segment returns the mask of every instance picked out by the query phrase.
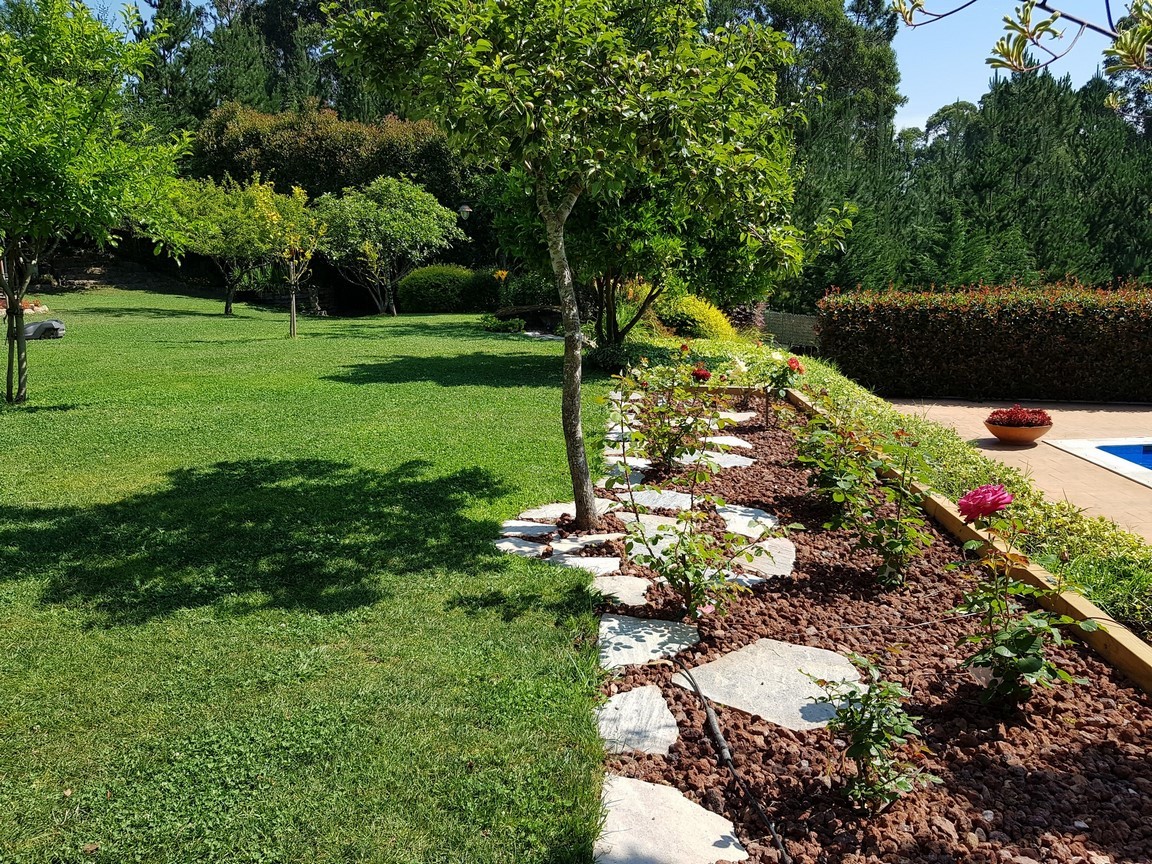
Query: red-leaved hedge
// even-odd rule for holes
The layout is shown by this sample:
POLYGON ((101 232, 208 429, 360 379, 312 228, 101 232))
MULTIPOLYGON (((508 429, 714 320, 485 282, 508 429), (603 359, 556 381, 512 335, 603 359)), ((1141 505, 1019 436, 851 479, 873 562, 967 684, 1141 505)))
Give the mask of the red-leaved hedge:
POLYGON ((1152 402, 1152 290, 1133 285, 1108 290, 1092 289, 1073 283, 1063 283, 1043 288, 983 287, 942 292, 860 291, 829 294, 819 305, 820 350, 847 375, 880 394, 894 396, 1152 402))

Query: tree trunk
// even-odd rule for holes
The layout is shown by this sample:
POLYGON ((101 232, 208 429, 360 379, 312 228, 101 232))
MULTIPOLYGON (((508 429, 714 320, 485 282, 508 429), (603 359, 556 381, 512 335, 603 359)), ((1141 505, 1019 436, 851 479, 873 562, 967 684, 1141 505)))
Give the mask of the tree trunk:
POLYGON ((577 190, 569 193, 564 203, 554 209, 549 203, 546 187, 538 180, 537 189, 538 207, 546 228, 550 258, 560 297, 565 337, 562 402, 562 420, 569 470, 574 492, 576 527, 586 530, 597 530, 600 526, 600 517, 596 510, 594 490, 590 475, 583 436, 581 410, 582 354, 583 337, 575 287, 565 249, 565 221, 579 194, 577 190))
POLYGON ((233 316, 233 306, 236 289, 235 285, 230 282, 226 287, 225 305, 224 316, 233 316))
POLYGON ((32 268, 39 258, 39 249, 23 258, 18 251, 12 250, 3 263, 4 268, 3 281, 7 307, 6 319, 7 323, 8 357, 5 397, 7 402, 14 404, 26 402, 27 398, 27 348, 24 330, 24 313, 22 302, 32 278, 32 268))
POLYGON ((10 393, 8 401, 14 404, 24 403, 27 399, 27 345, 24 327, 24 312, 22 304, 19 299, 15 305, 15 309, 8 309, 9 318, 12 319, 15 335, 17 370, 17 388, 14 396, 10 393))
POLYGON ((296 338, 297 334, 297 317, 296 290, 295 286, 291 286, 290 291, 290 338, 296 338))
POLYGON ((8 348, 7 368, 5 397, 7 402, 12 403, 14 395, 14 381, 16 340, 14 328, 14 317, 11 311, 11 295, 6 296, 9 304, 6 314, 6 333, 8 348))

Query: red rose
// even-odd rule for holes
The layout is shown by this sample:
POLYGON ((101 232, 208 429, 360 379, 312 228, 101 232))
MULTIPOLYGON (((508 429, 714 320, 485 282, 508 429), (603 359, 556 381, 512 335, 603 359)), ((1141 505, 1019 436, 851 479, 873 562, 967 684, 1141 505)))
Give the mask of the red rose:
POLYGON ((796 356, 790 356, 787 362, 788 367, 793 371, 799 374, 804 374, 804 368, 796 356))
POLYGON ((692 375, 695 380, 702 383, 707 381, 711 378, 712 374, 709 370, 701 366, 694 369, 693 368, 692 375))
POLYGON ((684 353, 686 353, 690 350, 688 345, 686 343, 681 345, 679 350, 684 353))

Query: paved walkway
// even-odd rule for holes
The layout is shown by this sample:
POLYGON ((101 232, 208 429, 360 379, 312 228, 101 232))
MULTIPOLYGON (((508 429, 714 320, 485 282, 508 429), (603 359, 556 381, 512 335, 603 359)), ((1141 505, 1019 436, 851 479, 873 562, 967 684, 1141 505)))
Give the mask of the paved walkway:
MULTIPOLYGON (((983 421, 992 408, 1010 407, 1011 403, 998 402, 976 403, 958 400, 921 401, 917 400, 891 400, 903 412, 922 416, 955 429, 962 438, 971 442, 984 454, 1021 470, 1051 498, 1068 500, 1092 514, 1108 517, 1122 526, 1152 542, 1152 489, 1050 445, 1043 439, 1036 445, 1010 446, 1002 444, 985 430, 983 421)), ((1092 439, 1152 436, 1152 406, 1026 402, 1024 406, 1045 408, 1053 418, 1053 428, 1046 437, 1054 439, 1092 439)))

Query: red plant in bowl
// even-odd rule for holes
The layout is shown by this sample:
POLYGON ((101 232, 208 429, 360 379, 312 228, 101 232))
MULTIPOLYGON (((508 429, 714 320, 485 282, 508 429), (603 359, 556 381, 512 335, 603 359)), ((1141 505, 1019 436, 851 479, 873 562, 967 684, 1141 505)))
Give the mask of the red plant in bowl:
POLYGON ((1049 414, 1043 409, 1024 408, 1017 404, 1010 408, 993 410, 985 421, 989 425, 1012 427, 1044 427, 1052 425, 1052 420, 1049 414))

